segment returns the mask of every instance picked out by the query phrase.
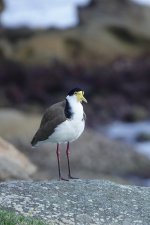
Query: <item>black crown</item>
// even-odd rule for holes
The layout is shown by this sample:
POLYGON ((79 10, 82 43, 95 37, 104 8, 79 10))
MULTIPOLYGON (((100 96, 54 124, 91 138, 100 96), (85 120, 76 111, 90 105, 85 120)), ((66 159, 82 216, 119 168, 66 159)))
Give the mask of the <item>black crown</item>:
POLYGON ((71 90, 70 90, 68 94, 70 96, 74 95, 75 92, 83 91, 79 88, 75 88, 71 90))

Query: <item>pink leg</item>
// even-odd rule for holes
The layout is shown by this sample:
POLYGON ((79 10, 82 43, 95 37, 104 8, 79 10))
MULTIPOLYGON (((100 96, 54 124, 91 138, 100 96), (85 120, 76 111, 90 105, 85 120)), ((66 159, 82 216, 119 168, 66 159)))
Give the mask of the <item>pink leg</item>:
POLYGON ((57 144, 57 148, 56 152, 57 156, 58 165, 59 179, 60 180, 68 181, 68 179, 63 178, 61 175, 60 162, 60 155, 59 144, 57 144))
POLYGON ((69 143, 68 141, 67 146, 66 153, 67 157, 68 167, 68 178, 71 179, 79 179, 71 176, 70 162, 69 155, 70 157, 70 150, 69 146, 70 148, 69 143))

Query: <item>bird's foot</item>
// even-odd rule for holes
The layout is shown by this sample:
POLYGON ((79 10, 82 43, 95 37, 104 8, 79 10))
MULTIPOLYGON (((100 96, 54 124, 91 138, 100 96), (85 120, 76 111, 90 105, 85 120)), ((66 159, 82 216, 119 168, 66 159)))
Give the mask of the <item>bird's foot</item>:
POLYGON ((72 175, 68 175, 68 178, 71 179, 79 179, 79 178, 71 176, 72 175))
POLYGON ((59 181, 62 181, 60 180, 64 181, 68 181, 70 180, 63 177, 59 177, 59 181))

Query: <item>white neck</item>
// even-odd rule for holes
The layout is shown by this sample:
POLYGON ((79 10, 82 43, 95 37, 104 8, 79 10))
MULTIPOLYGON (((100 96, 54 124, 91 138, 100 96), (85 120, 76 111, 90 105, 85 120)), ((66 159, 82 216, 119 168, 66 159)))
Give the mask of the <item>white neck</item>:
POLYGON ((73 115, 73 119, 77 119, 81 120, 80 119, 82 120, 83 116, 83 108, 82 104, 78 101, 76 96, 75 95, 71 96, 68 95, 66 98, 68 101, 70 105, 73 115))

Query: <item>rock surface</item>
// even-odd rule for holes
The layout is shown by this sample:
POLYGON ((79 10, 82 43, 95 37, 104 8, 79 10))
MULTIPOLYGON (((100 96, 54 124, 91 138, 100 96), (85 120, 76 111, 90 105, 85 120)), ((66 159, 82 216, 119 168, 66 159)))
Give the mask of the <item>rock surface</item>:
POLYGON ((132 225, 146 225, 150 224, 150 188, 131 186, 126 186, 109 182, 110 181, 96 180, 75 180, 77 181, 61 182, 56 181, 46 182, 10 182, 0 183, 0 209, 6 209, 15 211, 21 214, 42 219, 49 224, 61 225, 65 224, 70 225, 96 225, 132 225))
POLYGON ((36 172, 36 166, 32 163, 30 161, 25 155, 18 150, 12 145, 0 137, 0 180, 17 179, 29 179, 30 175, 36 172))

